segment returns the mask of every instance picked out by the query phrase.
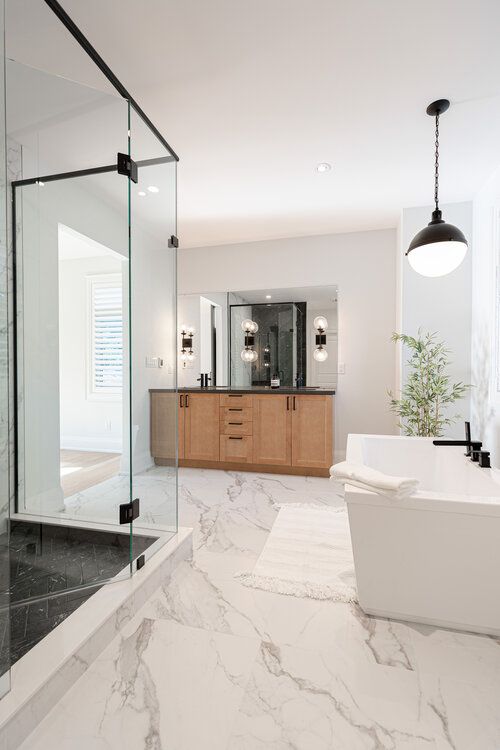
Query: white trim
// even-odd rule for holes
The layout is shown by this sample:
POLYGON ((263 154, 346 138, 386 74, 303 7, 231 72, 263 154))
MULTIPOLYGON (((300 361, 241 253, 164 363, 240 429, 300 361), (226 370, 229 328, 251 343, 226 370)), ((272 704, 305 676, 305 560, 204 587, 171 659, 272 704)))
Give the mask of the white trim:
POLYGON ((60 447, 64 450, 75 450, 99 452, 112 452, 120 454, 122 451, 122 439, 112 439, 100 436, 99 437, 77 436, 61 436, 60 447))

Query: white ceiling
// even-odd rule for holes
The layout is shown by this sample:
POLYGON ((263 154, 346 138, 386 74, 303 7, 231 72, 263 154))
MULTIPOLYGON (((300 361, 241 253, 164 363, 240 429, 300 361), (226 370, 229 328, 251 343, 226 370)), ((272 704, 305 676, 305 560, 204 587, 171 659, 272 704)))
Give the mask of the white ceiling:
MULTIPOLYGON (((179 154, 178 233, 183 246, 200 245, 396 226, 401 207, 431 203, 433 170, 433 123, 425 114, 425 106, 435 98, 449 97, 454 105, 442 120, 442 202, 469 200, 500 162, 500 2, 496 0, 283 0, 147 0, 62 0, 64 6, 179 154), (332 172, 319 175, 314 167, 323 160, 332 163, 332 172)), ((61 64, 63 46, 38 19, 33 32, 46 69, 61 64)), ((34 49, 25 11, 22 40, 27 48, 34 49)), ((16 8, 27 8, 27 0, 16 0, 16 8)))
POLYGON ((58 232, 58 256, 59 260, 76 260, 100 257, 115 258, 119 267, 122 262, 126 260, 125 256, 120 255, 111 249, 65 225, 59 223, 58 232))

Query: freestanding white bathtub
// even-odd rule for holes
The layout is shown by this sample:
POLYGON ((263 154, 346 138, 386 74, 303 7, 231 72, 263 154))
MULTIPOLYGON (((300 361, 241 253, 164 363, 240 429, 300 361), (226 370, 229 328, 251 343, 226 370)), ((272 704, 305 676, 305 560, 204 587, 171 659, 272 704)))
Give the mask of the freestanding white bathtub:
POLYGON ((369 614, 500 636, 500 470, 481 468, 464 456, 464 447, 433 446, 432 439, 369 435, 348 435, 347 461, 366 465, 392 475, 415 477, 421 482, 418 491, 400 502, 346 484, 346 494, 359 600, 362 609, 369 614))

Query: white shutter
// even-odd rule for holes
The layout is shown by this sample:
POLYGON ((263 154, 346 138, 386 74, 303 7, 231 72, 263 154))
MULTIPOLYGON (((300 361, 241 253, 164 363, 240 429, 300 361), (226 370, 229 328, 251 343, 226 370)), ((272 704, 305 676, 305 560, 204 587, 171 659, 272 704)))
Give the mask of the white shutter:
POLYGON ((123 382, 123 326, 122 303, 122 285, 121 276, 114 274, 106 274, 99 277, 94 277, 90 279, 91 341, 91 391, 96 394, 116 394, 121 393, 123 382))

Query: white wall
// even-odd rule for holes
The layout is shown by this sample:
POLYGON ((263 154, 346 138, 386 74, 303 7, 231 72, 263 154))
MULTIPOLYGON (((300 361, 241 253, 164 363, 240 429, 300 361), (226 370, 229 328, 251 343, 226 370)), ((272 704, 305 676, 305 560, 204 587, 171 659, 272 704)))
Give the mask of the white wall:
POLYGON ((474 252, 472 296, 472 378, 474 385, 471 395, 471 424, 473 437, 483 441, 485 449, 491 451, 492 465, 500 467, 500 385, 497 381, 496 365, 498 354, 498 314, 497 309, 500 248, 500 169, 498 169, 477 195, 473 203, 474 225, 474 252))
POLYGON ((217 386, 227 386, 228 374, 228 331, 227 327, 228 311, 227 294, 223 292, 211 292, 209 296, 197 294, 178 294, 178 321, 177 346, 180 352, 181 341, 180 332, 182 326, 194 326, 196 330, 193 340, 193 350, 195 354, 195 359, 193 363, 182 362, 178 359, 178 382, 180 387, 191 387, 201 385, 198 381, 201 372, 210 372, 211 336, 211 305, 215 306, 215 320, 217 331, 217 345, 216 349, 217 369, 217 386))
POLYGON ((394 434, 396 421, 388 408, 387 389, 395 387, 395 348, 389 339, 396 325, 396 230, 387 230, 296 238, 181 250, 179 254, 179 293, 205 293, 222 289, 240 291, 251 288, 261 288, 264 277, 269 288, 338 284, 339 290, 338 316, 339 338, 339 361, 345 363, 345 375, 340 375, 336 400, 336 453, 342 456, 348 432, 394 434))
POLYGON ((88 279, 90 275, 105 274, 121 274, 124 261, 110 254, 109 256, 61 260, 59 264, 59 339, 61 448, 97 451, 112 451, 121 452, 123 439, 122 397, 103 398, 89 398, 88 387, 90 321, 88 299, 88 279))
MULTIPOLYGON (((452 382, 462 382, 468 384, 472 383, 471 366, 472 265, 473 246, 472 224, 472 202, 442 205, 443 218, 461 229, 469 241, 469 250, 461 266, 446 276, 435 278, 425 277, 415 272, 403 256, 414 235, 430 221, 432 206, 405 208, 401 216, 399 259, 401 273, 400 332, 414 336, 420 327, 425 332, 436 332, 439 339, 443 340, 451 351, 451 363, 449 371, 452 382)), ((448 409, 450 415, 460 415, 458 421, 446 430, 446 434, 454 438, 463 438, 464 432, 463 421, 470 419, 470 394, 448 409)), ((402 350, 402 377, 404 382, 407 372, 407 353, 402 350)))

